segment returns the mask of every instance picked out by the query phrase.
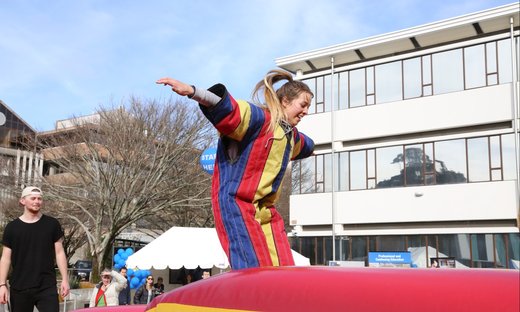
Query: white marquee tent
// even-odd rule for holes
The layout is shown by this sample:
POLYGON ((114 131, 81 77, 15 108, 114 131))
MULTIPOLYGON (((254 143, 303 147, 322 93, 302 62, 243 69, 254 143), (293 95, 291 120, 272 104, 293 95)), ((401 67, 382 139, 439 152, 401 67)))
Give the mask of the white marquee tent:
MULTIPOLYGON (((214 266, 221 269, 229 268, 229 263, 225 253, 222 248, 215 229, 209 228, 173 227, 127 258, 126 265, 128 268, 149 269, 153 268, 159 270, 168 268, 173 269, 178 269, 184 266, 187 269, 195 269, 199 266, 202 268, 211 268, 214 266)), ((294 251, 292 252, 297 266, 306 266, 310 265, 309 259, 294 251)))

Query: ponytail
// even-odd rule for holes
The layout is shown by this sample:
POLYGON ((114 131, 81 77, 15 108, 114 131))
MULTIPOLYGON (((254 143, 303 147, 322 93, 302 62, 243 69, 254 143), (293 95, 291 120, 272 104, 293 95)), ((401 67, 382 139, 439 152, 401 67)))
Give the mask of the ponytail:
POLYGON ((292 75, 288 72, 280 70, 270 70, 261 82, 260 80, 256 85, 253 92, 253 100, 260 104, 259 94, 261 89, 263 89, 263 96, 265 100, 266 109, 270 112, 271 118, 268 131, 274 131, 277 125, 282 120, 286 120, 284 109, 282 103, 283 99, 290 101, 298 97, 303 92, 308 92, 313 98, 313 94, 308 86, 302 82, 293 80, 292 75), (281 86, 278 90, 274 91, 274 84, 282 80, 287 80, 288 82, 281 86))

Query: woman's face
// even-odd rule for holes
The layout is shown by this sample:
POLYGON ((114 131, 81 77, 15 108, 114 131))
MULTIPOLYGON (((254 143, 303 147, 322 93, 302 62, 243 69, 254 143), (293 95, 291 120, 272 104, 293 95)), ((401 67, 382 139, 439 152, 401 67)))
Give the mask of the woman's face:
POLYGON ((107 274, 104 274, 101 276, 102 280, 104 286, 108 285, 111 281, 111 275, 107 274))
POLYGON ((152 285, 154 281, 152 276, 148 276, 146 281, 148 285, 149 284, 152 285))
POLYGON ((308 114, 308 109, 310 105, 312 99, 311 94, 305 92, 301 92, 298 97, 290 101, 285 98, 282 100, 282 104, 285 114, 287 120, 291 126, 296 126, 301 120, 304 116, 308 114))

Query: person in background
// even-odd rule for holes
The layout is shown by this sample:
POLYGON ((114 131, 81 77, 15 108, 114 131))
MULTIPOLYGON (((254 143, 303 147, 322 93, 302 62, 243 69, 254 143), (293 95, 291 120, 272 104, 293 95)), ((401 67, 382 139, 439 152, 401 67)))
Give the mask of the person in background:
POLYGON ((131 304, 131 300, 130 291, 131 293, 130 284, 127 274, 127 268, 123 266, 120 270, 120 274, 126 278, 127 282, 127 284, 125 288, 121 290, 118 296, 119 298, 119 305, 129 305, 131 304))
POLYGON ((145 284, 138 288, 134 296, 133 300, 134 304, 147 304, 152 301, 152 299, 156 297, 156 292, 154 288, 154 279, 152 275, 148 275, 150 276, 147 276, 145 284))
POLYGON ((39 187, 30 186, 23 189, 19 202, 23 209, 23 214, 18 218, 8 223, 5 228, 2 241, 3 249, 0 261, 0 304, 5 304, 9 299, 12 312, 33 312, 35 305, 40 312, 59 312, 59 305, 56 287, 57 283, 55 268, 56 262, 62 279, 59 293, 64 299, 69 293, 70 287, 68 282, 67 261, 63 245, 63 239, 64 233, 60 224, 55 218, 42 214, 41 210, 43 203, 43 193, 39 187), (10 292, 7 283, 8 272, 11 266, 10 292))
POLYGON ((193 281, 193 277, 191 272, 189 272, 187 273, 185 279, 186 277, 185 285, 188 284, 189 284, 193 281))
POLYGON ((204 270, 202 273, 202 279, 206 279, 210 277, 211 275, 209 271, 208 270, 204 270))
POLYGON ((212 182, 212 204, 216 230, 222 246, 233 269, 267 266, 287 266, 294 265, 294 261, 284 226, 283 219, 276 209, 275 204, 279 197, 283 178, 290 160, 301 159, 312 155, 315 143, 308 137, 298 131, 295 126, 306 116, 314 94, 304 82, 294 80, 289 72, 278 70, 271 70, 256 86, 253 92, 253 97, 258 105, 234 99, 223 84, 217 84, 205 90, 172 78, 160 78, 156 83, 171 87, 172 91, 182 96, 187 96, 197 102, 203 113, 218 131, 220 135, 212 182), (283 80, 287 81, 275 91, 275 84, 283 80), (265 101, 265 105, 260 103, 260 93, 265 101))
POLYGON ((102 271, 101 276, 101 280, 96 286, 93 290, 90 301, 89 307, 94 307, 115 306, 119 305, 119 294, 127 285, 127 279, 122 275, 116 271, 107 268, 102 271))
POLYGON ((164 288, 163 279, 162 277, 158 277, 157 279, 157 283, 156 283, 153 285, 155 289, 156 293, 156 295, 159 295, 164 293, 164 288))

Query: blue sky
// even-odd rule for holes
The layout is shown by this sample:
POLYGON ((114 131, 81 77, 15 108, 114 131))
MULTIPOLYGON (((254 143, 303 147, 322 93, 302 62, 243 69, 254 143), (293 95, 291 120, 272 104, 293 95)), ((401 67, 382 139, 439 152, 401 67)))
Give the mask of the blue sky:
POLYGON ((101 106, 110 106, 123 102, 131 96, 147 99, 165 99, 171 96, 171 90, 153 83, 159 78, 169 76, 206 88, 217 82, 223 82, 236 98, 249 99, 254 86, 275 64, 276 58, 365 38, 479 11, 515 2, 511 0, 438 0, 434 1, 414 0, 318 0, 150 0, 0 0, 0 99, 35 129, 41 131, 52 130, 56 120, 94 113, 101 106))

